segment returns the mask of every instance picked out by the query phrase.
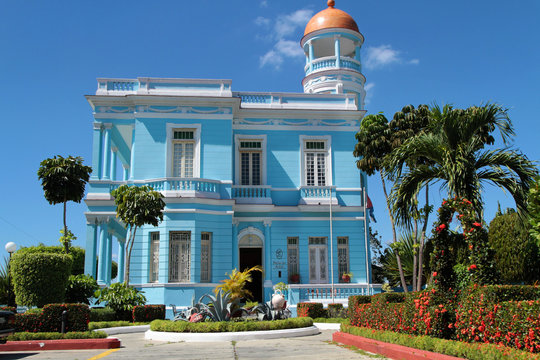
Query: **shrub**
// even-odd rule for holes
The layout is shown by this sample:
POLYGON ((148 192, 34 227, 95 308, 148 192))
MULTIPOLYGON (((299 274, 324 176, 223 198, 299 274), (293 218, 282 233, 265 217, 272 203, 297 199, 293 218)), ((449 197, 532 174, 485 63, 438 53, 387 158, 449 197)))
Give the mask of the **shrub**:
POLYGON ((540 332, 540 288, 531 286, 489 286, 483 287, 473 286, 464 291, 461 298, 461 303, 456 315, 455 329, 457 338, 469 342, 483 342, 501 344, 521 349, 525 349, 531 352, 540 352, 540 341, 537 336, 540 332))
POLYGON ((39 314, 37 315, 41 314, 43 309, 41 308, 30 308, 32 309, 28 309, 24 314, 39 314))
POLYGON ((91 330, 107 328, 116 327, 125 327, 129 326, 140 325, 149 324, 149 322, 141 322, 135 323, 128 321, 102 321, 100 322, 90 322, 88 325, 88 329, 91 330))
POLYGON ((229 321, 221 322, 208 322, 194 323, 179 321, 175 322, 168 320, 154 320, 150 325, 151 330, 155 331, 172 332, 208 333, 213 332, 233 332, 254 331, 275 330, 308 327, 313 325, 313 320, 310 318, 289 318, 291 319, 266 321, 245 321, 233 322, 229 321))
POLYGON ((49 253, 41 253, 31 252, 25 253, 22 248, 12 256, 11 263, 11 271, 16 299, 17 304, 31 306, 35 305, 39 307, 49 303, 62 302, 64 299, 68 277, 70 273, 73 260, 70 255, 49 253))
POLYGON ((93 296, 95 291, 100 288, 99 287, 96 280, 92 276, 81 274, 77 275, 73 275, 69 276, 66 290, 65 301, 69 303, 80 303, 89 304, 89 298, 93 296))
MULTIPOLYGON (((69 255, 73 258, 73 262, 71 270, 71 275, 76 275, 84 273, 84 266, 85 250, 80 247, 70 247, 70 251, 69 255)), ((19 252, 27 254, 34 253, 46 253, 65 254, 63 246, 47 246, 43 244, 39 244, 38 246, 24 247, 18 250, 17 253, 19 252)))
POLYGON ((346 318, 347 316, 347 311, 341 303, 330 303, 332 304, 328 304, 327 315, 330 318, 346 318))
POLYGON ((117 320, 125 320, 132 321, 132 311, 134 306, 146 304, 146 299, 142 292, 134 288, 129 286, 125 283, 113 283, 107 288, 100 289, 95 292, 95 296, 97 299, 96 303, 106 302, 108 307, 115 311, 117 320))
POLYGON ((67 332, 78 331, 87 331, 89 322, 90 310, 86 304, 50 304, 43 307, 41 322, 42 323, 40 331, 60 332, 61 328, 61 319, 62 313, 65 309, 67 312, 67 321, 66 330, 67 332))
POLYGON ((86 332, 76 332, 64 333, 64 334, 56 332, 40 332, 34 333, 22 332, 18 332, 9 336, 7 339, 9 341, 21 341, 44 340, 73 339, 88 339, 105 338, 109 335, 102 331, 88 331, 86 332))
POLYGON ((90 312, 90 321, 93 322, 98 322, 115 321, 116 319, 116 315, 115 311, 109 308, 92 308, 90 312))
POLYGON ((143 305, 141 306, 135 306, 133 309, 133 322, 149 322, 156 319, 165 320, 165 305, 143 305))
POLYGON ((16 307, 10 306, 1 306, 0 309, 0 311, 10 311, 14 313, 17 313, 17 311, 16 307))
POLYGON ((519 360, 540 360, 540 356, 533 354, 498 345, 486 344, 470 344, 449 340, 439 339, 427 336, 412 336, 389 331, 383 331, 351 326, 346 324, 341 324, 341 331, 351 334, 390 343, 397 344, 423 350, 435 352, 466 359, 473 360, 502 360, 506 359, 519 360))
POLYGON ((40 331, 41 323, 41 314, 23 313, 25 314, 15 314, 15 322, 13 327, 16 332, 36 332, 40 331))
POLYGON ((540 273, 538 257, 538 248, 535 241, 529 235, 528 226, 524 226, 517 212, 508 211, 496 217, 490 222, 489 227, 488 239, 491 246, 495 252, 495 264, 501 276, 501 281, 506 284, 527 282, 530 283, 540 279, 540 273))
POLYGON ((303 303, 298 303, 297 306, 297 316, 300 317, 308 317, 312 318, 327 317, 327 314, 324 308, 322 303, 305 302, 303 303))

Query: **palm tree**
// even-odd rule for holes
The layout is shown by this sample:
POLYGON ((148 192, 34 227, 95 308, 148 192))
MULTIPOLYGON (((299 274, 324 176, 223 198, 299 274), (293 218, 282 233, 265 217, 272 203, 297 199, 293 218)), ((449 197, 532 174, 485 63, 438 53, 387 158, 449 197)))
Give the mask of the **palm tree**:
MULTIPOLYGON (((353 155, 360 158, 357 162, 357 167, 369 176, 379 172, 381 177, 382 186, 386 201, 392 228, 393 239, 393 243, 397 242, 396 226, 393 212, 392 212, 390 199, 386 187, 385 176, 388 176, 384 170, 384 161, 392 151, 392 135, 386 117, 381 113, 367 116, 362 120, 360 130, 356 135, 357 142, 353 155)), ((408 292, 399 254, 396 252, 397 265, 403 289, 408 292)))
POLYGON ((513 197, 520 212, 526 213, 526 198, 531 181, 537 173, 535 166, 526 156, 508 146, 508 141, 514 134, 511 122, 505 109, 495 104, 488 104, 481 106, 473 106, 466 109, 455 109, 450 105, 445 105, 442 109, 437 105, 430 107, 431 118, 430 131, 416 135, 396 150, 392 157, 394 167, 414 159, 424 158, 428 161, 406 169, 395 182, 392 201, 397 217, 405 223, 410 221, 409 215, 419 190, 428 184, 439 181, 451 197, 457 196, 469 199, 473 204, 480 219, 483 205, 481 194, 483 184, 487 182, 507 190, 513 197), (495 140, 492 134, 495 130, 499 131, 505 146, 501 149, 485 150, 486 145, 493 145, 495 140))

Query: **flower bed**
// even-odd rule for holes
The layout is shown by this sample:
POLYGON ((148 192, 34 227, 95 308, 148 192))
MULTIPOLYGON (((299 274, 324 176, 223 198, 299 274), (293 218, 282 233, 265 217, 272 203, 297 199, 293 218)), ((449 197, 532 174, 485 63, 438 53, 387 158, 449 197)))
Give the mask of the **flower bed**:
POLYGON ((275 330, 299 328, 312 326, 314 321, 310 318, 292 318, 284 320, 262 321, 246 321, 236 322, 232 321, 214 322, 208 322, 192 323, 184 321, 154 320, 150 325, 151 331, 170 332, 207 333, 220 332, 235 332, 256 331, 275 330))
POLYGON ((456 293, 443 293, 435 289, 406 294, 380 294, 372 296, 371 303, 366 303, 364 298, 350 297, 349 302, 350 325, 380 330, 386 330, 415 335, 427 335, 438 338, 455 339, 468 342, 478 342, 509 346, 533 352, 540 352, 540 288, 531 286, 488 286, 480 287, 476 286, 465 290, 459 297, 456 293))
POLYGON ((415 336, 388 331, 377 330, 343 324, 341 324, 341 331, 350 334, 376 340, 382 341, 388 343, 397 344, 417 349, 424 350, 467 359, 472 360, 505 360, 509 359, 516 360, 540 360, 540 355, 518 350, 500 345, 488 344, 474 344, 435 338, 427 336, 415 336))
POLYGON ((298 317, 308 317, 313 318, 326 317, 327 311, 323 307, 323 303, 307 302, 302 302, 297 304, 297 313, 298 317))
POLYGON ((90 312, 88 305, 84 304, 50 304, 44 306, 41 312, 37 314, 32 313, 28 314, 16 314, 14 327, 17 332, 60 332, 61 328, 61 317, 63 311, 67 311, 67 320, 66 331, 71 332, 76 332, 87 331, 88 327, 90 312))

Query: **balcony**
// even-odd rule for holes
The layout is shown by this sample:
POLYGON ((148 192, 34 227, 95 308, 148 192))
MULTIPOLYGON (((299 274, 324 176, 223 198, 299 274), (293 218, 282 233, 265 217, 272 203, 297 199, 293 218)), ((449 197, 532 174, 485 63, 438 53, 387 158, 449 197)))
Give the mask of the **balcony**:
MULTIPOLYGON (((308 63, 305 67, 306 75, 308 75, 315 72, 338 68, 336 62, 336 56, 328 56, 312 60, 311 66, 311 71, 310 66, 308 63)), ((361 72, 361 63, 358 61, 349 57, 340 56, 340 68, 346 69, 350 69, 356 71, 361 72)))

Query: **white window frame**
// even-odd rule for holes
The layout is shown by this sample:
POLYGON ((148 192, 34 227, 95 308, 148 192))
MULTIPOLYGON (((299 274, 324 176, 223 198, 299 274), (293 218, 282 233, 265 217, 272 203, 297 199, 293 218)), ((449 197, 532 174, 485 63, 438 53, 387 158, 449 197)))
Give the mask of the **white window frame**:
POLYGON ((240 142, 250 142, 257 141, 261 142, 261 152, 260 161, 261 181, 260 185, 266 185, 267 183, 267 136, 265 135, 236 134, 235 137, 235 185, 241 185, 241 158, 240 154, 242 150, 240 147, 240 142))
POLYGON ((174 131, 193 131, 193 139, 194 145, 193 168, 193 178, 200 178, 200 158, 201 136, 201 124, 189 124, 167 123, 166 126, 166 143, 167 148, 166 169, 165 168, 166 177, 173 177, 173 169, 174 147, 175 140, 173 139, 174 131))
POLYGON ((324 151, 314 151, 317 152, 326 152, 325 161, 325 180, 326 184, 323 186, 333 186, 332 171, 332 160, 331 139, 331 135, 318 136, 314 136, 300 135, 299 139, 300 141, 300 160, 301 166, 300 170, 301 174, 301 186, 307 186, 306 170, 306 152, 313 152, 310 150, 306 149, 306 142, 313 141, 321 141, 325 143, 325 147, 324 151))
POLYGON ((159 282, 159 258, 160 236, 160 231, 149 232, 149 238, 150 242, 149 251, 149 282, 154 283, 159 282), (155 253, 157 253, 157 263, 154 262, 155 257, 155 253), (157 239, 153 239, 155 234, 157 234, 157 239), (157 276, 154 279, 154 273, 157 272, 157 276))
POLYGON ((206 283, 211 282, 212 276, 212 247, 213 233, 211 232, 201 232, 200 238, 201 240, 201 248, 200 254, 201 260, 200 265, 201 263, 200 272, 200 282, 202 283, 206 283), (208 252, 207 256, 208 260, 208 278, 203 278, 202 266, 203 262, 203 241, 208 241, 208 252), (204 234, 208 235, 208 239, 203 239, 203 235, 206 235, 204 234))

